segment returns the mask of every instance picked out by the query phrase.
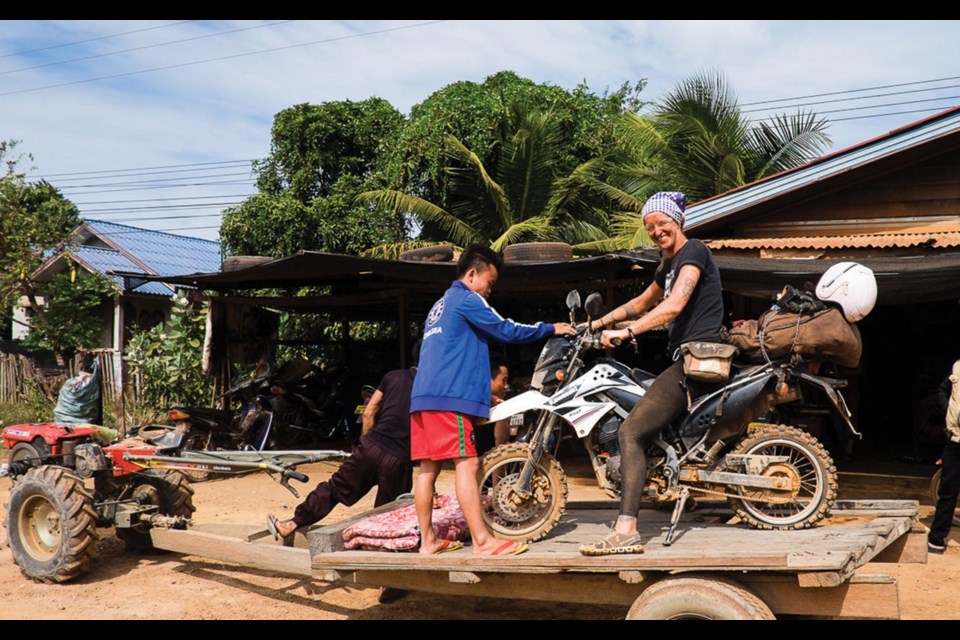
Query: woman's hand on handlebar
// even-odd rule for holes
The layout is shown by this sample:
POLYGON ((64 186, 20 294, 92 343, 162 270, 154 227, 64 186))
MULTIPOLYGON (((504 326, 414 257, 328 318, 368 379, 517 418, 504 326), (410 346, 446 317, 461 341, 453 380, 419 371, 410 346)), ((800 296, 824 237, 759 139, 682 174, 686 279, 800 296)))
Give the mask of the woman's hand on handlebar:
POLYGON ((620 345, 623 342, 629 339, 629 333, 625 330, 605 330, 600 335, 601 343, 604 348, 613 348, 620 345))

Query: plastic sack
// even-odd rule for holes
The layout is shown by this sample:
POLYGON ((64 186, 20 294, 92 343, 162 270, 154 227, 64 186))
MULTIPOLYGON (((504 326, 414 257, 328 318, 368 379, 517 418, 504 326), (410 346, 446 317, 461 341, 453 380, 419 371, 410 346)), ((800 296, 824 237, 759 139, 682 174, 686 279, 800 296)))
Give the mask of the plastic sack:
POLYGON ((57 402, 54 411, 55 422, 70 424, 100 423, 101 399, 100 380, 98 363, 94 362, 91 368, 91 372, 83 372, 74 377, 67 379, 60 389, 57 402))

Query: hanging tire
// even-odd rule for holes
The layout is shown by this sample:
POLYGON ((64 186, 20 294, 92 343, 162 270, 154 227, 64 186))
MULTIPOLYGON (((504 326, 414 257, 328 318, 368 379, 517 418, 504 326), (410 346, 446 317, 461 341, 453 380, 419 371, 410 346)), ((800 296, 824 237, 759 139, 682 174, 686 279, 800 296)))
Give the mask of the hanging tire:
POLYGON ((70 581, 88 571, 97 557, 98 549, 97 517, 92 493, 84 485, 83 480, 64 467, 46 465, 32 468, 21 477, 10 493, 6 524, 8 541, 14 561, 25 575, 40 582, 59 583, 70 581))
POLYGON ((731 498, 731 505, 740 519, 754 528, 785 530, 809 528, 824 518, 835 502, 838 488, 836 467, 825 448, 815 437, 801 430, 785 425, 775 425, 760 429, 742 440, 732 453, 757 455, 788 456, 788 462, 770 464, 761 474, 765 476, 790 479, 792 487, 790 491, 736 487, 742 498, 731 498))
POLYGON ((525 542, 538 540, 544 537, 556 526, 565 510, 568 489, 565 474, 559 462, 547 452, 542 455, 531 482, 530 496, 519 496, 515 489, 515 484, 529 455, 529 447, 524 443, 511 443, 496 447, 482 458, 480 476, 480 489, 483 519, 497 537, 525 542))
MULTIPOLYGON (((158 506, 160 515, 190 517, 195 511, 192 499, 194 491, 186 477, 178 471, 153 469, 148 469, 137 474, 133 484, 132 498, 136 499, 142 504, 158 506)), ((152 544, 148 525, 139 522, 136 526, 116 529, 117 537, 124 541, 128 549, 141 553, 155 553, 159 552, 152 544)))
POLYGON ((431 245, 401 252, 398 258, 402 261, 433 262, 449 262, 453 260, 454 252, 453 247, 449 245, 431 245))
POLYGON ((719 620, 775 620, 772 611, 759 597, 742 585, 724 577, 694 575, 665 577, 646 589, 631 606, 626 616, 626 620, 671 620, 694 619, 719 620))
POLYGON ((503 258, 505 263, 520 262, 550 262, 567 261, 572 259, 572 246, 562 242, 529 242, 509 245, 503 249, 503 258))

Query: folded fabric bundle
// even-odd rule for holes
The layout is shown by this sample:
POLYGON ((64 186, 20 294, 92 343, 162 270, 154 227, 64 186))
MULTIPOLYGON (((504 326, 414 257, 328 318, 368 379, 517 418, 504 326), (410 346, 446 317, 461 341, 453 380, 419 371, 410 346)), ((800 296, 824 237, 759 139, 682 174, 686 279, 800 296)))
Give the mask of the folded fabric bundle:
MULTIPOLYGON (((420 543, 420 532, 414 504, 391 511, 371 516, 356 523, 345 530, 342 535, 346 549, 410 551, 418 548, 420 543)), ((454 496, 440 494, 435 496, 432 517, 433 527, 437 538, 455 541, 463 541, 469 539, 469 531, 461 508, 454 496)))

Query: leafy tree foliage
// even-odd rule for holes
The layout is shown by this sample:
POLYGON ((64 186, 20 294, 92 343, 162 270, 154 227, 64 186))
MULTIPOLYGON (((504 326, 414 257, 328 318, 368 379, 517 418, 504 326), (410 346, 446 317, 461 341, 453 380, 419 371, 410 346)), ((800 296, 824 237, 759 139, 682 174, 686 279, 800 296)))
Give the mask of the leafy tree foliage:
POLYGON ((202 346, 205 328, 206 304, 195 306, 183 292, 178 292, 172 300, 171 318, 166 325, 159 325, 144 331, 135 332, 128 343, 124 358, 139 387, 138 400, 141 405, 134 412, 149 416, 148 408, 161 413, 173 405, 207 406, 210 401, 213 380, 202 372, 202 346))
POLYGON ((0 302, 6 307, 11 301, 25 291, 28 295, 32 294, 26 279, 43 262, 44 252, 66 241, 70 232, 80 223, 79 214, 75 206, 54 187, 45 181, 29 184, 21 167, 23 161, 32 161, 32 155, 16 154, 17 140, 0 141, 0 160, 5 166, 5 173, 0 179, 0 302))
POLYGON ((61 363, 78 351, 94 348, 99 345, 104 326, 103 317, 100 312, 102 305, 115 296, 117 291, 113 283, 100 275, 78 270, 73 278, 68 271, 54 275, 49 282, 33 284, 36 293, 43 296, 44 304, 35 307, 31 321, 31 328, 24 341, 24 345, 30 348, 43 348, 52 350, 61 363))
POLYGON ((270 157, 254 163, 259 193, 240 205, 225 211, 220 234, 227 253, 282 257, 303 249, 355 254, 371 245, 402 239, 406 231, 404 220, 356 202, 356 195, 375 184, 377 163, 384 143, 402 124, 404 117, 385 100, 371 98, 362 102, 340 101, 317 105, 300 104, 280 112, 274 119, 270 157))

